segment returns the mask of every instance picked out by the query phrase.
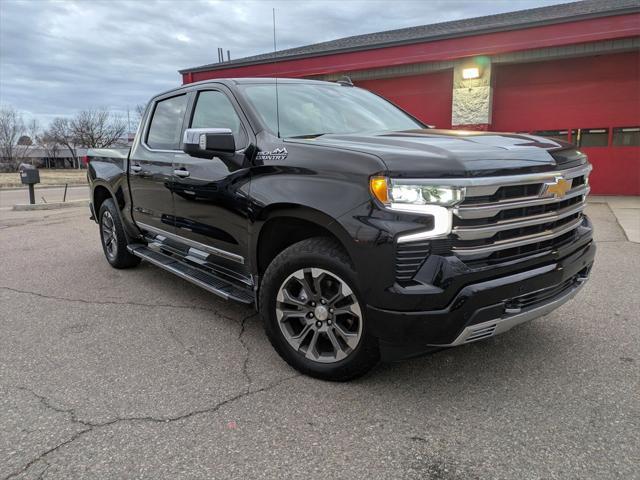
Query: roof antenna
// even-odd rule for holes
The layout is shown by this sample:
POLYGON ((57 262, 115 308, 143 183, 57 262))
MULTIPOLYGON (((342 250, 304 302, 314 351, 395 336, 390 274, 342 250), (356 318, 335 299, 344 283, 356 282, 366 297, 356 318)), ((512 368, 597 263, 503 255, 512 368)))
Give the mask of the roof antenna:
POLYGON ((354 85, 350 77, 346 75, 344 75, 341 79, 336 82, 337 83, 343 86, 351 86, 353 87, 354 85))
MULTIPOLYGON (((279 108, 278 85, 278 79, 276 73, 275 80, 276 106, 277 133, 277 137, 280 138, 279 108)), ((277 57, 276 38, 276 19, 275 8, 273 8, 273 35, 274 57, 274 61, 277 57)))

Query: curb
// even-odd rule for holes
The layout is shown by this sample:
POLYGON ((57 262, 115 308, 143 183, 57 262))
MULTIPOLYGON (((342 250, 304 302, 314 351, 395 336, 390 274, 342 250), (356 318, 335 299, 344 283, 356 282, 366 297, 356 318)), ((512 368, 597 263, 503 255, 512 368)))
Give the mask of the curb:
MULTIPOLYGON (((46 189, 51 188, 64 188, 66 184, 37 184, 36 190, 46 189)), ((7 186, 0 184, 0 190, 4 191, 15 190, 20 190, 28 188, 28 185, 14 186, 7 186)), ((67 184, 69 188, 78 187, 82 187, 84 186, 89 187, 89 184, 85 182, 86 183, 73 183, 67 184)))
POLYGON ((12 209, 15 211, 22 211, 45 210, 50 210, 63 208, 80 207, 89 205, 89 200, 74 200, 76 201, 60 202, 45 203, 29 204, 18 204, 14 205, 12 209))

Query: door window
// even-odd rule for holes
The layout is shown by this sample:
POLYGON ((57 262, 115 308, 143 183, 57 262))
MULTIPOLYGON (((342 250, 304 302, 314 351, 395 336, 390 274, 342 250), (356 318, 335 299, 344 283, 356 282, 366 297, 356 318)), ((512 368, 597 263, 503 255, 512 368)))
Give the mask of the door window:
POLYGON ((187 103, 187 97, 185 94, 157 102, 150 125, 147 138, 147 145, 152 148, 166 150, 180 150, 182 126, 187 103))
POLYGON ((225 94, 219 91, 203 91, 199 93, 191 124, 191 128, 228 128, 232 130, 235 140, 236 148, 240 149, 245 147, 248 142, 248 138, 244 129, 241 121, 230 101, 225 94))

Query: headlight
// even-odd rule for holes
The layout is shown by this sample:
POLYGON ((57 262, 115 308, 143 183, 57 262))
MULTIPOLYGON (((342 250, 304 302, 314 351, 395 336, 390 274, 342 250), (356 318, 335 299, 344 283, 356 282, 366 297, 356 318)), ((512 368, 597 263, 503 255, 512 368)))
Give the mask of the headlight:
POLYGON ((421 231, 401 236, 396 239, 399 243, 446 236, 452 231, 452 213, 450 207, 460 203, 464 198, 464 188, 437 185, 432 181, 427 182, 419 179, 391 179, 384 177, 372 177, 370 181, 370 188, 373 196, 390 209, 402 212, 434 216, 434 225, 433 229, 421 231))
POLYGON ((397 210, 404 210, 408 207, 413 212, 420 212, 420 206, 437 205, 446 207, 455 205, 461 202, 464 197, 464 189, 450 186, 442 186, 434 185, 432 181, 428 183, 422 180, 416 179, 389 179, 385 177, 372 177, 370 181, 371 191, 375 197, 389 208, 397 210))

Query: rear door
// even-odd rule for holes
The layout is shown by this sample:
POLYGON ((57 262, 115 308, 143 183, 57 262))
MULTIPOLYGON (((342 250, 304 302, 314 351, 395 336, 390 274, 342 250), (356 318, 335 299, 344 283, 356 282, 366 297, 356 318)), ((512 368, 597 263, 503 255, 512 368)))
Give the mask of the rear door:
MULTIPOLYGON (((248 203, 249 169, 227 164, 220 158, 204 159, 186 155, 174 157, 174 198, 176 234, 188 240, 195 247, 215 256, 222 263, 232 262, 231 266, 244 263, 247 249, 248 228, 247 207, 248 203)), ((229 128, 233 132, 237 150, 236 155, 241 165, 244 158, 244 151, 253 135, 244 116, 234 98, 226 88, 221 85, 217 87, 208 86, 194 93, 195 97, 188 128, 229 128)))
POLYGON ((151 113, 143 131, 140 144, 133 149, 129 163, 129 179, 133 204, 133 218, 140 227, 154 233, 168 232, 175 233, 173 194, 173 164, 176 156, 185 155, 181 149, 181 136, 189 96, 185 93, 174 95, 158 98, 153 105, 151 113))

